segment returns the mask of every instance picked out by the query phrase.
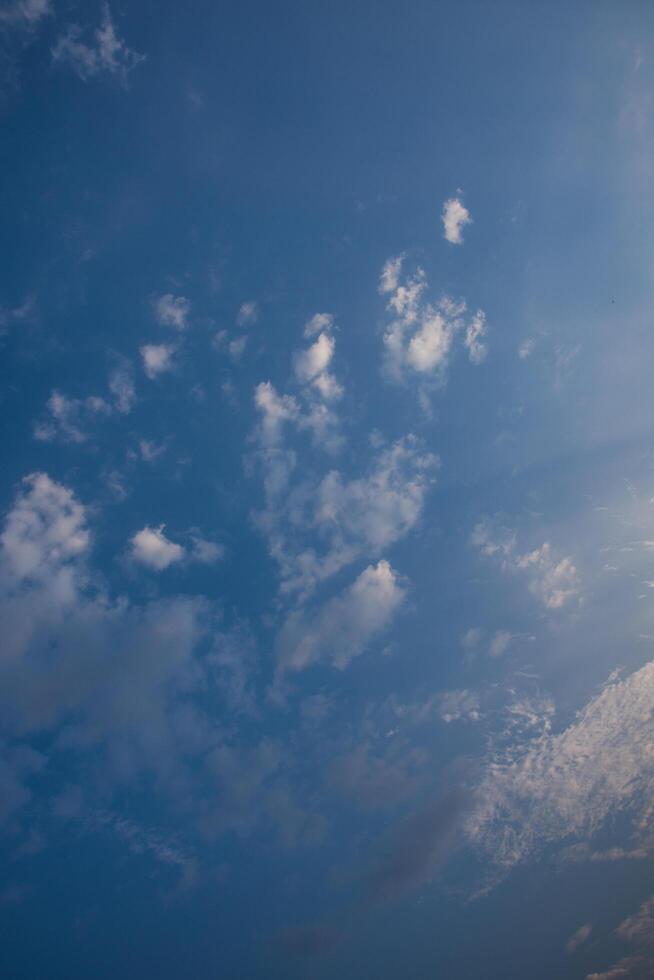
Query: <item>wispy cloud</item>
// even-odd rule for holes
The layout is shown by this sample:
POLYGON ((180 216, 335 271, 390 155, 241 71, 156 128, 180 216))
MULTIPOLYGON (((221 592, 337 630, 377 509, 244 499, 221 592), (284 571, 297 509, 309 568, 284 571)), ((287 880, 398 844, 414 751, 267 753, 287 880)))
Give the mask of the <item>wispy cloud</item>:
POLYGON ((112 19, 109 5, 105 2, 102 9, 102 16, 100 26, 94 29, 81 27, 72 23, 55 43, 52 49, 52 57, 54 62, 67 65, 85 82, 94 77, 104 74, 113 76, 126 86, 129 73, 139 64, 145 60, 145 56, 129 48, 125 42, 118 34, 112 19))

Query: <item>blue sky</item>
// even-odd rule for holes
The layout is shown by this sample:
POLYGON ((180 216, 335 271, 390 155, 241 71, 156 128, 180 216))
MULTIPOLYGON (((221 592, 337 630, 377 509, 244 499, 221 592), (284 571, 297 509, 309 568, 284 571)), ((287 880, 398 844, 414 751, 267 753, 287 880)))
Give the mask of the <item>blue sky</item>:
POLYGON ((9 978, 416 978, 646 978, 654 975, 654 399, 652 395, 654 14, 648 3, 374 3, 108 4, 67 0, 3 0, 0 10, 1 210, 4 248, 0 277, 1 418, 0 647, 0 973, 9 978))

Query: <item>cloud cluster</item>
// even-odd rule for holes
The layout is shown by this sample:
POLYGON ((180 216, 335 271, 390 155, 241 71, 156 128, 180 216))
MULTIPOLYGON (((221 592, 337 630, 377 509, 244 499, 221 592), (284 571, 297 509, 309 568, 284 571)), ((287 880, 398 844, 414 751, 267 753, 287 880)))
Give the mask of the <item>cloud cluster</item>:
MULTIPOLYGON (((248 692, 240 659, 240 634, 220 634, 216 607, 203 598, 176 596, 134 604, 122 597, 113 600, 89 566, 92 543, 88 511, 66 487, 39 472, 24 480, 0 536, 0 617, 6 630, 0 662, 0 738, 5 740, 0 767, 0 817, 13 820, 30 804, 30 784, 53 757, 68 761, 68 783, 77 758, 83 768, 92 758, 94 775, 103 786, 103 794, 146 777, 162 798, 183 806, 195 829, 212 837, 231 828, 244 835, 266 824, 286 846, 305 846, 319 839, 325 821, 299 804, 289 778, 294 762, 290 751, 255 732, 236 734, 234 743, 214 712, 206 712, 206 691, 212 689, 214 705, 245 697, 248 692), (34 751, 28 740, 47 736, 47 755, 34 751)), ((178 862, 163 838, 147 834, 121 816, 109 822, 131 849, 155 852, 157 859, 177 863, 186 874, 186 860, 178 862)), ((78 818, 90 812, 84 799, 62 785, 55 802, 58 815, 78 818)), ((140 541, 149 557, 160 565, 170 557, 170 550, 151 540, 140 541)), ((187 552, 199 561, 214 557, 196 536, 187 552)))
POLYGON ((429 284, 424 270, 419 267, 413 274, 402 276, 404 256, 387 259, 380 277, 379 292, 387 298, 387 310, 391 319, 383 335, 385 372, 390 381, 401 382, 412 377, 422 382, 423 401, 428 390, 427 383, 442 384, 445 380, 448 363, 453 351, 456 337, 461 334, 471 362, 477 365, 483 361, 488 351, 484 339, 487 330, 485 315, 480 309, 468 320, 466 302, 443 295, 436 303, 428 302, 425 297, 429 284))
POLYGON ((57 390, 53 391, 46 404, 45 417, 37 421, 34 426, 34 437, 41 441, 57 441, 75 443, 85 442, 88 437, 88 426, 97 418, 129 414, 136 400, 136 396, 131 363, 121 358, 110 373, 108 383, 109 392, 108 399, 100 396, 89 396, 84 399, 70 398, 57 390))

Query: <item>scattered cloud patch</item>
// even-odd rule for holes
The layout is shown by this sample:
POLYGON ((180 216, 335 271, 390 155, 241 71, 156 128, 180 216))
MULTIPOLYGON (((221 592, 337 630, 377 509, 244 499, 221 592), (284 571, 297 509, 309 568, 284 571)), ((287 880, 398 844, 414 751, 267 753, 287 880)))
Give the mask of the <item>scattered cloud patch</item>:
POLYGON ((189 300, 182 296, 175 297, 171 292, 158 297, 155 301, 154 305, 155 315, 158 322, 162 325, 171 327, 179 331, 184 331, 187 327, 191 309, 191 304, 189 300))
POLYGON ((173 357, 176 351, 176 347, 169 344, 148 344, 140 346, 140 351, 143 363, 143 368, 148 378, 153 379, 172 370, 174 366, 173 357))
POLYGON ((73 443, 83 443, 87 440, 86 423, 96 416, 108 416, 111 412, 111 406, 101 397, 91 396, 82 400, 69 398, 55 389, 46 403, 46 417, 34 425, 34 437, 40 441, 59 441, 73 443))
POLYGON ((168 539, 164 533, 164 524, 157 527, 151 527, 147 526, 132 536, 131 541, 131 556, 137 562, 157 571, 161 571, 173 564, 182 561, 186 555, 185 549, 180 545, 168 539))
POLYGON ((382 560, 375 565, 368 566, 346 590, 329 601, 313 613, 297 611, 290 615, 279 634, 277 644, 279 667, 281 671, 298 672, 322 660, 327 660, 340 670, 345 669, 353 658, 360 655, 375 636, 389 624, 405 597, 406 591, 400 584, 397 574, 386 561, 382 560))
POLYGON ((468 210, 464 205, 459 197, 453 197, 444 202, 442 213, 443 236, 450 243, 459 245, 463 244, 463 229, 468 225, 472 223, 472 219, 468 210))
POLYGON ((480 550, 483 555, 497 561, 504 572, 525 575, 529 584, 529 590, 549 609, 558 609, 580 596, 581 586, 579 575, 571 558, 558 556, 547 541, 531 552, 521 553, 518 548, 516 533, 492 520, 484 519, 475 526, 471 536, 471 543, 480 550))
POLYGON ((239 327, 246 327, 254 325, 258 321, 259 311, 257 301, 251 300, 242 303, 237 313, 236 322, 239 327))
POLYGON ((386 261, 381 274, 379 292, 387 298, 387 309, 390 319, 383 336, 384 352, 384 367, 387 378, 400 384, 412 378, 421 382, 420 396, 422 401, 426 400, 430 386, 441 385, 445 382, 448 363, 454 352, 456 338, 460 335, 471 362, 478 366, 487 356, 487 346, 484 340, 487 331, 485 314, 480 309, 468 319, 466 302, 443 295, 436 303, 425 299, 429 284, 424 270, 419 266, 413 274, 403 275, 403 257, 399 256, 386 261))
POLYGON ((53 62, 69 66, 84 83, 92 78, 105 74, 114 76, 126 87, 129 73, 144 60, 145 56, 130 49, 116 31, 108 3, 104 3, 102 9, 101 25, 95 29, 87 28, 82 29, 79 25, 71 24, 55 43, 51 51, 53 62))

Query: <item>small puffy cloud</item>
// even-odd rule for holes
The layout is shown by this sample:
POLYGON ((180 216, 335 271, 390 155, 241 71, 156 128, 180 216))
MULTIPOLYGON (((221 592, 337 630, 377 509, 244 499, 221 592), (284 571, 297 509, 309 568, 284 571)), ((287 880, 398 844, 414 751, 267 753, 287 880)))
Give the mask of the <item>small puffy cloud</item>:
MULTIPOLYGON (((1 557, 0 568, 0 591, 14 592, 21 586, 38 584, 54 602, 68 604, 76 594, 80 575, 79 560, 89 549, 90 535, 86 526, 86 515, 83 506, 78 503, 70 490, 49 478, 46 473, 35 473, 24 479, 14 505, 7 518, 0 540, 1 557)), ((19 642, 21 636, 31 628, 28 624, 16 622, 11 643, 19 642)))
POLYGON ((256 323, 258 318, 258 305, 256 301, 251 300, 242 303, 240 307, 236 318, 236 322, 239 327, 243 327, 250 326, 256 323))
POLYGON ((592 927, 590 922, 579 927, 566 943, 566 952, 571 955, 573 954, 587 941, 590 936, 592 931, 592 927))
POLYGON ((186 556, 185 549, 180 545, 168 539, 164 533, 165 524, 157 527, 146 526, 131 537, 131 556, 137 562, 157 571, 163 570, 175 563, 182 561, 186 556))
MULTIPOLYGON (((333 336, 334 319, 331 314, 320 313, 313 316, 305 325, 304 336, 310 338, 317 335, 317 339, 305 350, 295 352, 293 356, 295 376, 301 384, 308 386, 325 401, 332 401, 341 397, 343 390, 334 376, 327 371, 333 358, 335 349, 335 340, 333 336)), ((315 407, 314 414, 318 429, 325 430, 336 421, 330 416, 325 416, 323 409, 323 420, 319 416, 322 409, 315 407)), ((311 412, 306 423, 311 426, 311 412)))
POLYGON ((259 437, 266 446, 276 445, 281 439, 284 423, 296 420, 299 416, 299 407, 293 396, 279 395, 273 385, 269 382, 262 382, 255 387, 255 404, 261 415, 261 422, 259 432, 259 437))
POLYGON ((157 298, 154 304, 155 315, 158 322, 162 325, 172 327, 179 331, 185 330, 188 325, 188 319, 191 309, 191 304, 189 300, 181 295, 177 297, 170 293, 167 293, 157 298))
POLYGON ((295 373, 299 380, 304 383, 312 381, 327 368, 333 356, 335 345, 334 339, 323 332, 319 335, 317 340, 306 350, 296 353, 295 358, 295 373))
POLYGON ((101 25, 93 31, 89 28, 83 29, 72 23, 57 40, 52 49, 52 58, 54 62, 68 65, 78 76, 84 82, 101 74, 113 75, 126 85, 129 72, 144 60, 145 56, 131 50, 117 33, 112 20, 108 3, 104 3, 102 10, 101 25))
POLYGON ((326 603, 313 614, 300 611, 293 612, 284 625, 278 637, 277 644, 279 668, 283 671, 300 671, 322 660, 330 661, 337 669, 344 670, 352 659, 361 654, 374 637, 387 626, 404 599, 406 592, 399 583, 398 576, 387 561, 381 560, 375 565, 368 566, 346 590, 326 603))
POLYGON ((463 204, 459 197, 454 197, 449 199, 444 203, 442 211, 443 234, 446 240, 453 244, 463 244, 463 229, 473 221, 467 208, 463 204))
POLYGON ((144 371, 149 378, 153 379, 164 373, 170 372, 173 368, 173 356, 176 350, 175 346, 168 344, 147 344, 140 347, 140 351, 142 358, 144 371))

